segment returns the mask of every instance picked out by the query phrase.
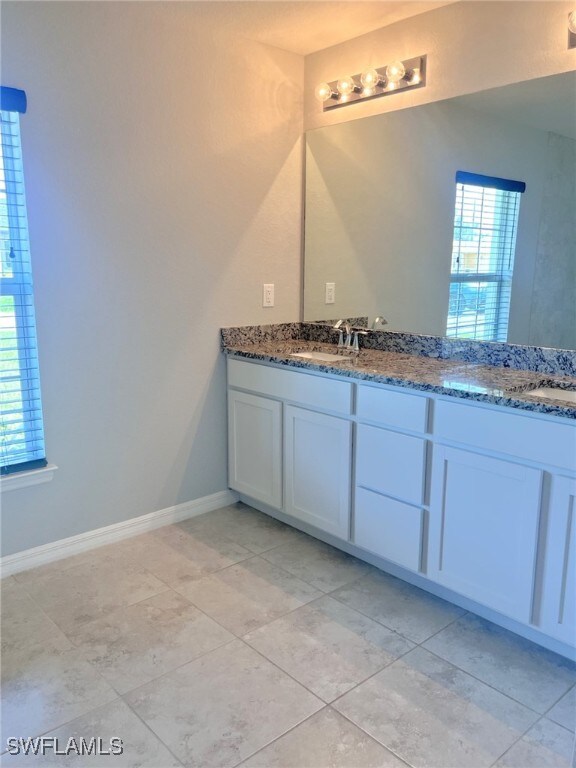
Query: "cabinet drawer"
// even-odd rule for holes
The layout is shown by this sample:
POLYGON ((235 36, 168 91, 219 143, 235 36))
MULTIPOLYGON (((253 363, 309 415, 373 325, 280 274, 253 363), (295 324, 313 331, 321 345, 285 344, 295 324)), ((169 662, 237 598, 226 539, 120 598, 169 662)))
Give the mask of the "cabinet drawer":
POLYGON ((356 468, 356 484, 418 505, 423 502, 426 440, 393 432, 376 427, 360 424, 358 428, 356 468))
POLYGON ((428 398, 401 392, 359 385, 357 399, 357 412, 359 419, 378 422, 397 428, 421 432, 426 431, 428 398))
POLYGON ((420 567, 422 540, 422 524, 423 514, 422 510, 361 488, 356 488, 355 504, 354 544, 407 568, 418 572, 420 567))
POLYGON ((516 457, 573 470, 576 469, 576 424, 563 424, 533 417, 514 414, 482 407, 442 400, 438 400, 435 405, 434 424, 434 432, 437 437, 451 440, 487 450, 510 455, 516 457))
POLYGON ((351 414, 352 387, 350 383, 293 371, 279 369, 256 363, 248 363, 233 359, 228 359, 228 386, 250 390, 260 394, 268 395, 280 400, 284 400, 310 406, 321 410, 330 411, 347 415, 351 414))

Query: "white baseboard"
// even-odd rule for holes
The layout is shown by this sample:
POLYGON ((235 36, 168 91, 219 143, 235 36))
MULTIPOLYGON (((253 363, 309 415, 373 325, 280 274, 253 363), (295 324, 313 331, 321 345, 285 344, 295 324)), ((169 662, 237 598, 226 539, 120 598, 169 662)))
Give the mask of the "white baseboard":
POLYGON ((209 512, 234 503, 238 500, 238 495, 231 491, 227 490, 114 524, 9 555, 0 558, 0 574, 2 578, 29 569, 74 555, 111 543, 209 512))

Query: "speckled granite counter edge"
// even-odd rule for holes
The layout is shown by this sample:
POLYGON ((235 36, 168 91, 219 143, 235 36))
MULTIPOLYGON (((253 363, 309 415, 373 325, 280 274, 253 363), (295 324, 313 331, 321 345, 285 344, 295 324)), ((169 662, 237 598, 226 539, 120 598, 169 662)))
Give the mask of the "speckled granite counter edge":
MULTIPOLYGON (((531 371, 552 375, 576 376, 576 351, 517 345, 495 342, 482 342, 461 340, 391 331, 376 331, 362 338, 362 346, 369 349, 401 353, 443 359, 460 360, 464 362, 531 371)), ((322 343, 336 343, 337 336, 329 325, 317 323, 287 323, 283 324, 225 328, 221 330, 222 348, 242 346, 267 341, 307 340, 322 343)))

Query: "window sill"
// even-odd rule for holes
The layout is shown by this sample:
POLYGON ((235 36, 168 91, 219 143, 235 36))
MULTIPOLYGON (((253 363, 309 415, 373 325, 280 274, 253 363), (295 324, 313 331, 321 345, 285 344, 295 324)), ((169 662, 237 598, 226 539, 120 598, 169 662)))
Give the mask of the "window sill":
POLYGON ((4 475, 0 480, 0 491, 5 492, 12 491, 22 488, 49 482, 53 479, 54 473, 58 468, 55 464, 50 464, 45 467, 39 469, 24 471, 10 475, 4 475))

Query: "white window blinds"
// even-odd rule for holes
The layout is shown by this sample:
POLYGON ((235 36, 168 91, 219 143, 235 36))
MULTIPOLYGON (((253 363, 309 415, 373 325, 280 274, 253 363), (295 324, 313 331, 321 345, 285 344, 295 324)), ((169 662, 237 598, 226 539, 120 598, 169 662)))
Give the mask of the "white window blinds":
POLYGON ((2 87, 0 118, 0 321, 0 465, 2 474, 46 466, 39 376, 32 279, 20 135, 19 113, 25 111, 26 101, 24 92, 2 87))
POLYGON ((525 192, 525 183, 459 171, 456 175, 456 197, 447 330, 447 336, 487 341, 506 341, 507 337, 517 228, 521 193, 525 192))

